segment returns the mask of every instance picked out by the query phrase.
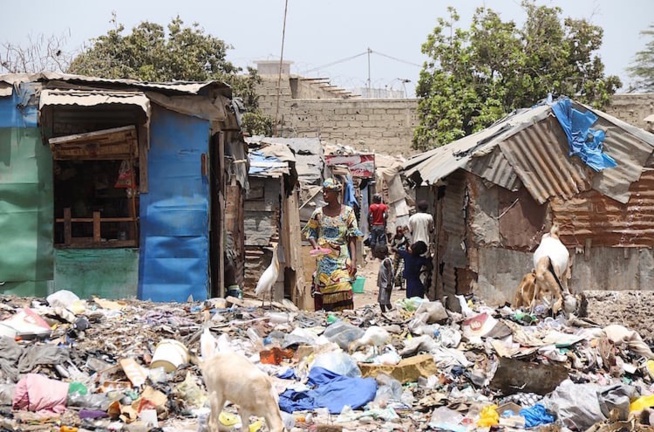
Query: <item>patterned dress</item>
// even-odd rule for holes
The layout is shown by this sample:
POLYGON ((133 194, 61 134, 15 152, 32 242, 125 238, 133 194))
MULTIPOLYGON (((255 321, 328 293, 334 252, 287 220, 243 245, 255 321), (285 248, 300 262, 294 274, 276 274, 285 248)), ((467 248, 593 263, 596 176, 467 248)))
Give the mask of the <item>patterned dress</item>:
POLYGON ((320 247, 331 249, 331 253, 320 256, 317 260, 317 267, 313 283, 315 310, 335 311, 353 308, 352 282, 348 269, 350 262, 350 257, 348 245, 351 239, 362 237, 362 233, 358 228, 356 217, 352 208, 347 206, 341 206, 341 213, 335 216, 328 216, 323 213, 322 208, 315 210, 303 230, 307 239, 313 238, 320 247))

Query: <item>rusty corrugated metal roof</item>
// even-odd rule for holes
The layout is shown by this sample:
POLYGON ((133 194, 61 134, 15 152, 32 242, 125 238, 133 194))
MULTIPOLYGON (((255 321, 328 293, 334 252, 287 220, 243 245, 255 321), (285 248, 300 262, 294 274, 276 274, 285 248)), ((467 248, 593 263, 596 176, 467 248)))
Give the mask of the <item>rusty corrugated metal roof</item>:
MULTIPOLYGON (((418 178, 424 184, 437 184, 457 169, 464 169, 500 186, 513 190, 519 186, 518 178, 540 204, 553 197, 570 198, 589 189, 593 189, 619 202, 626 203, 630 197, 629 186, 640 177, 643 168, 654 149, 654 135, 600 111, 590 110, 599 117, 593 128, 606 131, 606 138, 603 145, 604 151, 618 163, 617 167, 598 172, 591 171, 577 156, 570 159, 567 138, 548 105, 540 105, 511 115, 484 130, 418 156, 407 161, 404 165, 406 177, 418 178)), ((591 109, 582 105, 574 104, 577 109, 591 109)))
POLYGON ((473 157, 481 157, 491 153, 494 147, 508 137, 548 116, 551 110, 548 106, 540 106, 530 109, 520 111, 503 119, 486 129, 420 155, 408 160, 404 165, 406 177, 412 177, 415 173, 419 174, 424 185, 436 184, 457 169, 465 167, 473 157))

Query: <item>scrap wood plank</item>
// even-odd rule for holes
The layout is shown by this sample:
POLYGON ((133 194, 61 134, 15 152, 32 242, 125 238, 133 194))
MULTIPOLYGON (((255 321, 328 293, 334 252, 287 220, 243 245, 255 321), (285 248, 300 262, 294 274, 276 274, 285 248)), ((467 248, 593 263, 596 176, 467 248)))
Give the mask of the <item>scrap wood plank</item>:
POLYGON ((48 140, 55 159, 65 159, 85 157, 91 156, 99 158, 119 158, 126 159, 138 157, 138 147, 137 134, 135 126, 124 126, 126 127, 115 128, 78 134, 52 138, 48 140))

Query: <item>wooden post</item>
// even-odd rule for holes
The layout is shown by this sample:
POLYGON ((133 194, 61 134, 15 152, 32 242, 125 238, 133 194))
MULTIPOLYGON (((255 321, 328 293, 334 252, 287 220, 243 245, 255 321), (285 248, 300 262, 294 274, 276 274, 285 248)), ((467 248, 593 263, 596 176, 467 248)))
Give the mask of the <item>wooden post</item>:
POLYGON ((71 213, 71 208, 64 208, 64 243, 67 247, 71 244, 72 240, 71 213))
POLYGON ((96 243, 100 243, 101 241, 101 213, 96 211, 97 212, 93 212, 93 242, 96 243))
POLYGON ((133 160, 130 160, 130 185, 128 190, 132 196, 128 198, 130 201, 129 216, 131 219, 129 240, 135 241, 138 246, 138 227, 136 209, 136 195, 138 191, 136 184, 136 177, 134 173, 134 164, 133 160))

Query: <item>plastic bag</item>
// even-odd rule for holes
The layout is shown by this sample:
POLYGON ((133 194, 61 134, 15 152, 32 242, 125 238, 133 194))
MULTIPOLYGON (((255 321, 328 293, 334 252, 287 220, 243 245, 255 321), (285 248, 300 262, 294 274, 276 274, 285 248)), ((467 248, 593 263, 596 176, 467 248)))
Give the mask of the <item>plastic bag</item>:
POLYGON ((134 176, 132 167, 130 162, 126 160, 123 160, 120 165, 118 177, 114 186, 116 188, 126 188, 130 189, 134 188, 134 176))
POLYGON ((70 306, 81 299, 74 293, 70 291, 66 290, 59 290, 49 295, 46 299, 48 303, 51 307, 59 307, 66 308, 70 306))
POLYGON ((499 414, 497 411, 498 406, 494 405, 484 406, 481 411, 479 420, 477 422, 477 426, 482 427, 490 427, 499 425, 499 414))
POLYGON ((630 404, 630 411, 638 411, 654 406, 654 394, 652 395, 641 396, 630 404))
POLYGON ((379 374, 376 378, 378 385, 377 391, 375 397, 374 402, 378 404, 387 404, 393 401, 400 401, 402 396, 403 390, 401 383, 397 380, 386 374, 379 374))
POLYGON ((350 343, 361 338, 365 334, 364 330, 343 321, 338 321, 326 328, 323 334, 329 341, 337 344, 341 349, 346 350, 349 348, 350 343))
POLYGON ((537 404, 529 408, 524 408, 519 411, 519 415, 525 418, 525 427, 530 428, 535 427, 541 425, 553 423, 555 421, 555 417, 550 413, 546 409, 543 405, 537 404))
POLYGON ((612 412, 617 414, 617 420, 624 421, 628 419, 630 408, 630 401, 640 395, 635 387, 627 385, 615 385, 604 389, 600 392, 598 392, 598 396, 600 408, 603 414, 608 418, 612 412))
POLYGON ((464 420, 464 416, 458 412, 447 407, 444 406, 437 408, 433 412, 429 424, 430 427, 437 430, 445 430, 459 432, 463 432, 467 430, 466 426, 464 426, 460 423, 464 420))
POLYGON ((591 383, 581 384, 575 384, 569 379, 562 382, 542 403, 549 411, 557 413, 558 418, 566 428, 580 430, 585 430, 597 423, 606 419, 602 412, 599 404, 598 395, 599 385, 591 383))
POLYGON ((321 354, 317 356, 311 366, 311 369, 315 367, 321 367, 337 374, 353 378, 361 376, 361 372, 357 364, 349 355, 342 351, 338 350, 321 354))

